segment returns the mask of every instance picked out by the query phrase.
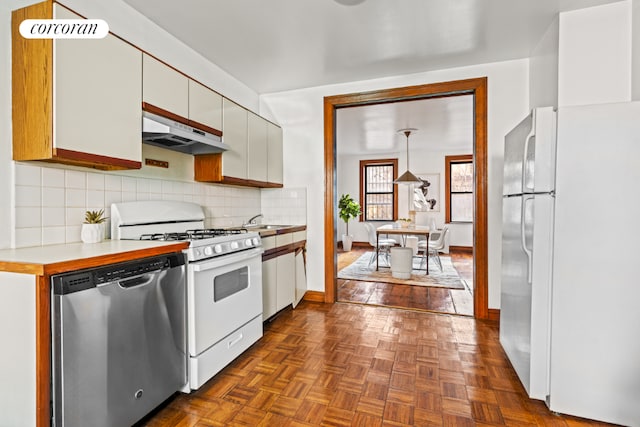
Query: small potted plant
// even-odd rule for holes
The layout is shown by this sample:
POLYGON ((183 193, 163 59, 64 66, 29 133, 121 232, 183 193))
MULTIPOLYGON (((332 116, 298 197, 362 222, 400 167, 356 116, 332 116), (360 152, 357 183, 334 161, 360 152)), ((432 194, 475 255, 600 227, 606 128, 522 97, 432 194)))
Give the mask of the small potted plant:
POLYGON ((339 217, 345 222, 346 226, 346 234, 342 234, 342 242, 344 251, 350 251, 352 246, 353 236, 349 235, 348 226, 349 220, 356 217, 361 214, 361 209, 359 204, 353 200, 351 196, 347 194, 343 194, 340 199, 338 204, 339 212, 339 217))
POLYGON ((104 228, 104 222, 106 219, 104 216, 104 210, 98 211, 85 211, 85 220, 82 225, 81 234, 81 240, 85 243, 96 243, 102 241, 105 235, 104 228))

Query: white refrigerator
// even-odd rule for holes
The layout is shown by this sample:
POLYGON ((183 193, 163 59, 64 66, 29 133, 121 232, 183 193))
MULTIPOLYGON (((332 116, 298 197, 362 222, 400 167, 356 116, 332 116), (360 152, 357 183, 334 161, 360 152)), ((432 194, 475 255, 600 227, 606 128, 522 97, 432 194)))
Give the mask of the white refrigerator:
POLYGON ((550 409, 556 412, 625 425, 640 427, 640 242, 640 102, 561 107, 556 112, 552 107, 536 109, 505 137, 504 164, 500 342, 530 397, 546 401, 550 409))

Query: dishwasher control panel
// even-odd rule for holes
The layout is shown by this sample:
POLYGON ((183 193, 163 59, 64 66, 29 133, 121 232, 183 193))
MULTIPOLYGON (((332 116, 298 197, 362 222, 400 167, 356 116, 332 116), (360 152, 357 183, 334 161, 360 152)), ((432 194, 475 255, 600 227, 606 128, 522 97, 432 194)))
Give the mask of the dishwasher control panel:
POLYGON ((107 266, 75 271, 52 276, 51 281, 55 295, 64 295, 119 281, 152 272, 179 266, 185 264, 184 255, 181 253, 172 254, 108 265, 107 266))

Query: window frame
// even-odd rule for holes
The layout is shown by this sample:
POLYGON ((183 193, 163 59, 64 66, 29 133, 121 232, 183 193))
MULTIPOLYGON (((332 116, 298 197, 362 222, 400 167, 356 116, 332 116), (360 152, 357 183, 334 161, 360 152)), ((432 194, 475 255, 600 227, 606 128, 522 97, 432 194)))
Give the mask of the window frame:
POLYGON ((472 187, 474 191, 466 192, 451 192, 451 168, 452 164, 471 163, 474 170, 474 182, 475 180, 475 164, 473 154, 468 154, 464 155, 457 155, 445 156, 445 224, 456 223, 463 224, 474 223, 473 219, 470 221, 451 221, 451 194, 472 194, 472 199, 475 204, 475 181, 472 187))
POLYGON ((393 203, 392 209, 393 213, 393 217, 390 221, 386 219, 382 220, 377 220, 365 219, 366 205, 366 188, 365 184, 366 176, 365 171, 367 166, 393 166, 393 180, 397 179, 398 169, 398 158, 389 158, 387 159, 368 159, 360 160, 359 164, 360 170, 360 190, 359 188, 360 198, 361 214, 359 217, 360 222, 368 221, 375 222, 385 222, 396 221, 398 217, 398 195, 397 184, 393 184, 393 203))

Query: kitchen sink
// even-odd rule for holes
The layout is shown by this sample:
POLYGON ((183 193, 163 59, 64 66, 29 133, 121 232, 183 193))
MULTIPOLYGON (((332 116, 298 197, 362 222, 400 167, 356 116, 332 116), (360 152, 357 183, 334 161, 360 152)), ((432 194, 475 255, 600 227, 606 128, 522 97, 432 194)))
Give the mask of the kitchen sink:
POLYGON ((290 225, 284 225, 264 224, 258 224, 254 225, 246 225, 243 227, 249 230, 272 230, 290 227, 290 225))

